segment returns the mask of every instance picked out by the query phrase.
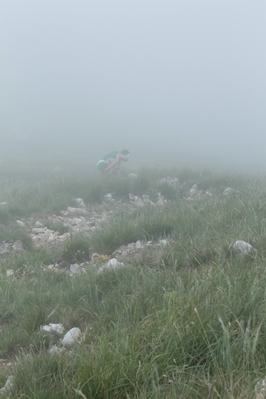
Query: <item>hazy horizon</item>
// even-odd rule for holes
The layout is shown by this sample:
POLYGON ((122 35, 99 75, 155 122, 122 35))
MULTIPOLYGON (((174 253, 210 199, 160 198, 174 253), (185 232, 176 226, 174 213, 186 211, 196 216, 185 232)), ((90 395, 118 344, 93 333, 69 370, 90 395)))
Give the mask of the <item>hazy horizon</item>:
POLYGON ((161 165, 172 160, 194 165, 213 166, 266 170, 266 161, 264 156, 266 119, 265 111, 266 97, 266 57, 264 49, 266 3, 261 1, 176 1, 172 0, 135 2, 116 1, 110 2, 66 1, 0 0, 1 93, 0 97, 1 115, 0 135, 2 156, 33 156, 41 159, 48 157, 88 157, 93 164, 107 152, 116 149, 128 148, 132 154, 131 161, 146 162, 151 159, 161 165))

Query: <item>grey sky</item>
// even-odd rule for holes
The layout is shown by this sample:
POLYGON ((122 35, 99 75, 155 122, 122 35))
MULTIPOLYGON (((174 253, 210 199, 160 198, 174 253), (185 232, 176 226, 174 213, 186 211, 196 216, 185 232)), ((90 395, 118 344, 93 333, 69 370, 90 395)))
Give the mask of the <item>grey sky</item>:
POLYGON ((169 157, 189 161, 196 158, 205 162, 215 160, 226 163, 265 166, 266 124, 266 1, 246 0, 167 0, 163 1, 151 0, 76 1, 64 0, 0 0, 0 40, 1 58, 0 131, 2 143, 11 138, 14 143, 43 147, 47 152, 51 147, 63 152, 68 148, 83 152, 87 151, 92 160, 99 158, 110 150, 126 147, 137 157, 153 155, 163 159, 169 157))

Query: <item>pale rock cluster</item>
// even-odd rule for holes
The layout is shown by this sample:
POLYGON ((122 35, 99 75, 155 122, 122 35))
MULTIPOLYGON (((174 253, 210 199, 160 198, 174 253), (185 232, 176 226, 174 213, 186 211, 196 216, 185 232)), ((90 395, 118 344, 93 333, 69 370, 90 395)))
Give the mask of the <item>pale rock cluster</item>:
POLYGON ((127 176, 131 179, 135 179, 139 176, 135 173, 131 173, 127 176))
MULTIPOLYGON (((29 233, 32 239, 33 245, 36 248, 44 248, 49 249, 60 246, 70 238, 71 234, 82 233, 90 233, 96 229, 101 228, 111 219, 114 210, 107 210, 100 206, 99 212, 89 209, 82 198, 74 198, 75 201, 78 207, 67 207, 67 209, 60 212, 60 215, 53 215, 37 221, 32 218, 25 219, 16 221, 19 226, 27 229, 31 229, 29 233), (51 222, 56 225, 58 223, 66 227, 69 231, 62 234, 58 231, 47 227, 45 223, 49 224, 51 222), (35 227, 31 227, 34 222, 35 227)), ((155 201, 152 201, 149 195, 145 194, 141 196, 136 196, 132 194, 129 194, 129 203, 134 205, 141 206, 148 204, 154 206, 164 206, 168 201, 159 193, 157 193, 155 201)), ((12 252, 19 252, 23 251, 23 243, 19 240, 9 242, 0 242, 0 255, 8 254, 12 252)), ((113 204, 115 201, 110 192, 103 197, 103 202, 113 204)), ((178 183, 178 179, 165 178, 169 185, 178 183)), ((136 178, 137 174, 131 174, 130 178, 136 178)), ((116 205, 123 206, 123 204, 119 200, 116 205)), ((0 206, 6 206, 7 202, 0 204, 0 206)))
POLYGON ((148 204, 154 206, 161 206, 165 205, 168 201, 160 194, 162 193, 157 193, 155 202, 151 201, 150 196, 146 194, 145 194, 141 196, 137 196, 130 193, 129 196, 129 202, 132 204, 139 206, 143 206, 148 204))
POLYGON ((78 327, 74 327, 67 331, 64 336, 63 335, 65 331, 65 330, 64 326, 60 323, 57 324, 53 323, 49 323, 49 325, 45 325, 40 327, 40 332, 44 334, 48 334, 60 337, 62 336, 64 337, 63 338, 59 340, 57 345, 53 345, 49 348, 48 352, 49 354, 60 353, 64 351, 64 348, 66 348, 70 347, 76 343, 80 343, 82 338, 82 334, 80 329, 78 327))
POLYGON ((160 180, 161 185, 162 184, 166 184, 174 188, 176 188, 179 184, 179 179, 177 177, 173 178, 169 177, 165 177, 160 180))
POLYGON ((49 333, 58 335, 62 335, 64 333, 65 329, 63 325, 61 323, 57 324, 53 323, 49 323, 49 325, 45 325, 40 327, 40 331, 44 332, 45 333, 49 333))
POLYGON ((194 184, 189 191, 189 195, 188 199, 195 199, 205 197, 212 197, 212 194, 210 190, 208 189, 205 190, 201 189, 198 188, 197 184, 194 184))
POLYGON ((32 228, 31 232, 31 236, 33 243, 34 247, 49 247, 53 245, 58 245, 59 243, 61 244, 70 238, 70 233, 65 233, 61 235, 58 231, 51 230, 46 227, 35 227, 37 228, 32 228))
POLYGON ((71 234, 84 233, 89 233, 98 228, 100 228, 111 218, 113 211, 104 210, 100 213, 93 211, 86 211, 81 208, 67 208, 67 210, 61 212, 61 215, 53 215, 48 217, 48 221, 54 224, 61 224, 68 228, 69 232, 61 234, 57 231, 49 229, 45 226, 46 220, 38 221, 36 223, 36 227, 31 229, 31 235, 34 247, 41 247, 48 248, 60 246, 63 243, 70 238, 71 234), (81 211, 85 211, 86 214, 81 215, 81 211))
POLYGON ((109 193, 103 196, 103 198, 104 202, 109 203, 114 203, 115 200, 113 198, 111 193, 109 193))
POLYGON ((15 241, 11 242, 0 242, 0 255, 3 255, 8 254, 12 252, 16 252, 18 253, 23 251, 23 245, 20 239, 15 241))

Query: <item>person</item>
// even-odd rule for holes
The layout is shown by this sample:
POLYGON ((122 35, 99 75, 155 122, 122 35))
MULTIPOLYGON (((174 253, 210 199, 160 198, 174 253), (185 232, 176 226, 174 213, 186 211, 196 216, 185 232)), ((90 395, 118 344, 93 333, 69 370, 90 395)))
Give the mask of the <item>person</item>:
POLYGON ((126 162, 128 161, 130 156, 130 152, 125 149, 121 151, 114 151, 107 154, 98 161, 97 166, 98 171, 102 174, 111 175, 118 175, 120 172, 120 168, 121 162, 126 162))

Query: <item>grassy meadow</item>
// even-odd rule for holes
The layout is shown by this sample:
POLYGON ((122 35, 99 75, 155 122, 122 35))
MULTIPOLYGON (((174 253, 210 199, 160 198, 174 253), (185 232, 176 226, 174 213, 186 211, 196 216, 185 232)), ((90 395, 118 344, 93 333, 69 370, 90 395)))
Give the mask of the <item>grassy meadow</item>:
MULTIPOLYGON (((217 398, 224 399, 257 398, 260 381, 266 377, 266 177, 238 175, 178 168, 125 170, 120 178, 100 178, 89 165, 56 166, 13 162, 0 167, 0 242, 22 240, 24 252, 0 256, 0 388, 4 386, 8 377, 13 375, 13 385, 2 397, 15 398, 64 399, 130 399, 217 398), (38 220, 41 216, 57 214, 68 207, 76 206, 74 198, 82 198, 88 208, 113 209, 113 216, 103 227, 86 234, 73 234, 60 248, 35 248, 26 227, 17 224, 17 220, 38 220), (99 269, 119 247, 139 240, 152 243, 123 261, 125 267, 98 273, 99 269), (69 348, 60 347, 60 337, 55 334, 43 334, 39 328, 50 323, 62 323, 66 331, 76 326, 82 331, 82 339, 69 348), (138 196, 148 194, 155 204, 158 191, 168 201, 162 206, 128 204, 129 193, 138 196), (231 245, 237 240, 244 240, 258 251, 245 257, 235 256, 231 245), (74 262, 89 262, 82 274, 71 276, 64 271, 74 262), (43 265, 53 264, 59 259, 63 261, 61 270, 44 270, 43 265), (197 184, 200 195, 190 199, 189 193, 193 184, 197 184), (161 180, 165 177, 178 178, 178 183, 173 186, 161 180), (104 204, 103 196, 112 193, 114 203, 104 204), (54 345, 63 350, 51 354, 49 349, 54 345), (235 191, 226 196, 222 192, 229 186, 235 191), (94 252, 100 255, 94 263, 91 256, 94 252), (138 173, 136 178, 128 178, 130 172, 138 173), (159 245, 160 240, 166 240, 168 245, 159 245), (207 189, 213 195, 205 195, 207 189)), ((64 226, 49 226, 63 231, 64 226)))

